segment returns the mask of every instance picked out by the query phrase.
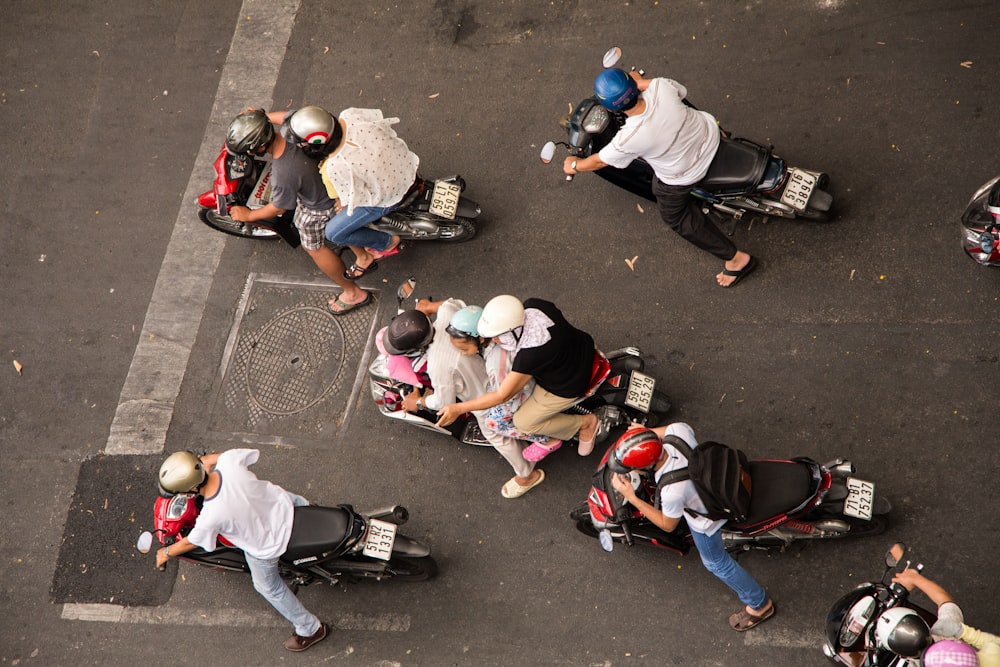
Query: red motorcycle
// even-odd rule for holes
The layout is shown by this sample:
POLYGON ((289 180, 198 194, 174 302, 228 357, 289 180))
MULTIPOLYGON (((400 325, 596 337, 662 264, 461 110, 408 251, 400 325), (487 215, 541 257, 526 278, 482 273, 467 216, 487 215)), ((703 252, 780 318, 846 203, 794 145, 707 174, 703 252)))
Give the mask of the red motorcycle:
MULTIPOLYGON (((366 514, 356 512, 350 504, 328 507, 310 505, 295 508, 292 532, 286 551, 279 559, 279 570, 283 579, 293 588, 321 581, 332 583, 357 581, 365 579, 381 580, 394 578, 411 581, 422 581, 434 576, 438 569, 428 546, 397 532, 397 527, 408 520, 409 514, 403 506, 396 506, 366 514)), ((190 532, 202 507, 203 497, 197 494, 178 494, 171 496, 158 495, 154 507, 154 529, 161 545, 172 544, 190 532)), ((220 535, 218 547, 210 552, 197 547, 177 558, 207 568, 250 573, 243 551, 220 535)), ((153 534, 147 531, 140 535, 136 549, 145 554, 152 548, 153 534)))
MULTIPOLYGON (((252 222, 237 222, 228 214, 231 206, 261 207, 271 200, 271 165, 269 156, 232 155, 223 147, 214 163, 215 175, 213 189, 198 196, 199 218, 208 226, 223 233, 248 238, 273 240, 281 238, 294 248, 300 245, 299 234, 293 223, 293 211, 288 211, 279 217, 252 222)), ((473 220, 482 212, 478 204, 462 196, 466 186, 464 179, 458 175, 432 181, 418 177, 400 205, 368 226, 413 241, 434 240, 460 242, 471 240, 478 232, 473 220)))
MULTIPOLYGON (((875 484, 854 477, 855 467, 848 461, 837 459, 824 465, 805 457, 786 460, 755 460, 748 463, 753 491, 749 516, 745 522, 739 524, 727 523, 722 530, 723 541, 728 551, 735 552, 753 549, 784 549, 796 541, 877 535, 885 531, 891 506, 887 499, 875 493, 875 484)), ((607 463, 615 444, 603 456, 594 475, 587 501, 571 511, 570 516, 582 533, 599 539, 605 551, 611 551, 615 541, 631 546, 637 542, 643 542, 684 555, 692 548, 693 542, 686 522, 682 521, 673 532, 666 532, 656 526, 635 509, 614 488, 611 482, 614 473, 607 463)), ((652 474, 633 471, 628 474, 637 495, 647 500, 655 496, 657 487, 652 474)), ((624 431, 623 426, 609 438, 615 443, 624 431)))

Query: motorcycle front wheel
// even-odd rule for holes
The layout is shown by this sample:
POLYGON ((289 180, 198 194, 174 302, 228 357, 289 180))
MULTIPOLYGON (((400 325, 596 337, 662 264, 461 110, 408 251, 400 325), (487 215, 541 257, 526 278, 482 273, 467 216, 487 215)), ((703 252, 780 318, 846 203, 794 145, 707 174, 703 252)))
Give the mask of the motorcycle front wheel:
POLYGON ((273 231, 233 220, 230 216, 218 214, 216 210, 201 208, 198 214, 200 219, 207 225, 217 231, 240 237, 264 240, 275 240, 281 238, 279 234, 273 231))

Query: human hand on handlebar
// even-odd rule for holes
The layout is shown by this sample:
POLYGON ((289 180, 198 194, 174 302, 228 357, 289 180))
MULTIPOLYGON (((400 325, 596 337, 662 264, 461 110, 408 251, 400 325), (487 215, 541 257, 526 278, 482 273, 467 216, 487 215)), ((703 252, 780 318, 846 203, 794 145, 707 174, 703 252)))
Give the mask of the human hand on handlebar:
POLYGON ((636 497, 630 478, 623 474, 615 473, 612 479, 612 485, 617 492, 630 502, 634 501, 636 497))
POLYGON ((572 180, 573 176, 577 174, 578 172, 576 168, 577 166, 578 158, 571 156, 567 156, 564 160, 563 170, 567 176, 567 180, 572 180))
POLYGON ((233 206, 228 209, 229 216, 235 221, 240 222, 249 222, 250 220, 251 209, 245 206, 233 206))
POLYGON ((156 566, 158 570, 163 571, 165 570, 167 561, 169 560, 169 556, 167 554, 167 547, 162 547, 157 550, 156 557, 156 566))

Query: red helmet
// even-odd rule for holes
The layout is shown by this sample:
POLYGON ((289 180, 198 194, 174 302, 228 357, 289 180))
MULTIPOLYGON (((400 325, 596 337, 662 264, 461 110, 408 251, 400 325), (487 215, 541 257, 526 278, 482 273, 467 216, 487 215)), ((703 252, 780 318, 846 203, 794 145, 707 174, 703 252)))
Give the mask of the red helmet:
POLYGON ((657 434, 646 427, 632 427, 627 430, 616 442, 608 460, 609 467, 614 471, 623 474, 635 469, 649 469, 659 461, 663 454, 663 446, 657 434))

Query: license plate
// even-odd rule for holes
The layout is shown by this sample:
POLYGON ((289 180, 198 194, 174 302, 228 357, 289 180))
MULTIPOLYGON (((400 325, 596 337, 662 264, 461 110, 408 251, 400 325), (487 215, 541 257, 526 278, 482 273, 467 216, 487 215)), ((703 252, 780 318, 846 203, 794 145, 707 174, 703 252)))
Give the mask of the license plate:
POLYGON ((643 373, 632 370, 626 396, 624 403, 628 406, 647 413, 651 404, 656 383, 654 378, 643 373))
POLYGON ((384 560, 389 560, 391 556, 397 530, 397 525, 376 519, 370 519, 364 545, 363 552, 366 556, 384 560))
POLYGON ((781 201, 797 210, 802 211, 806 209, 811 193, 815 186, 817 179, 813 174, 796 168, 792 168, 789 173, 788 181, 781 197, 781 201))
POLYGON ((448 219, 455 219, 457 212, 457 208, 461 191, 461 187, 456 184, 443 181, 436 181, 434 187, 429 208, 429 212, 435 215, 448 219))
POLYGON ((843 511, 845 515, 863 519, 870 520, 873 512, 874 492, 874 484, 870 482, 854 478, 848 478, 847 483, 848 495, 844 503, 843 511))

